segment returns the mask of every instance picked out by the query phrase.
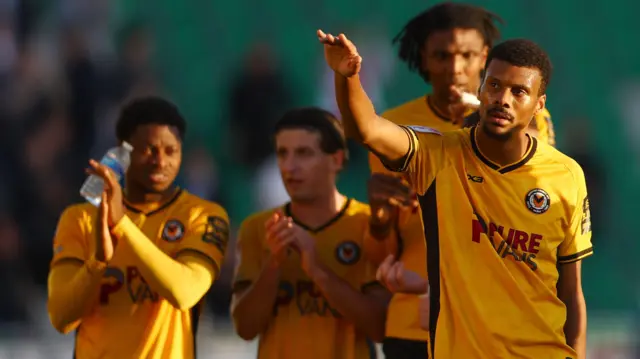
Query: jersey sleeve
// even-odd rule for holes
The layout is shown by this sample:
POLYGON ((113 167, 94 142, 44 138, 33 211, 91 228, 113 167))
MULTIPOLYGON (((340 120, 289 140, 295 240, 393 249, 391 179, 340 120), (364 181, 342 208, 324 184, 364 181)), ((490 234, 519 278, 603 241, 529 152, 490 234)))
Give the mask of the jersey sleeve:
POLYGON ((53 241, 53 257, 51 263, 51 267, 62 261, 73 260, 83 262, 88 259, 89 247, 88 249, 84 234, 86 229, 85 219, 86 213, 75 206, 65 209, 58 222, 53 241))
POLYGON ((396 172, 405 172, 408 180, 416 192, 421 195, 425 193, 435 178, 437 174, 445 165, 445 147, 444 136, 439 131, 423 126, 401 126, 406 132, 410 140, 410 147, 408 152, 402 161, 401 165, 395 168, 385 165, 388 170, 396 172))
POLYGON ((233 285, 234 290, 239 287, 254 282, 260 275, 262 268, 262 243, 261 232, 257 226, 263 226, 263 223, 259 223, 254 220, 248 219, 243 222, 240 228, 237 241, 236 248, 235 268, 234 272, 233 285))
POLYGON ((593 249, 591 239, 592 234, 591 229, 591 223, 589 202, 584 175, 581 170, 578 183, 577 200, 574 206, 574 210, 565 234, 565 239, 560 245, 558 253, 558 262, 563 264, 577 261, 587 257, 593 254, 593 249))
POLYGON ((225 210, 221 207, 215 204, 204 206, 203 210, 199 213, 190 225, 185 234, 185 238, 182 242, 177 252, 176 256, 185 253, 192 253, 196 252, 205 256, 213 262, 216 268, 218 273, 222 267, 225 252, 229 237, 229 219, 225 210))

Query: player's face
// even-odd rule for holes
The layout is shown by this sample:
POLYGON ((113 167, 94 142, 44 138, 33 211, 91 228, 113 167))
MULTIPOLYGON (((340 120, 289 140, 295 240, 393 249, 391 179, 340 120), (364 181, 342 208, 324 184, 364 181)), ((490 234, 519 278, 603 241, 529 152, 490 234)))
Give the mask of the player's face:
POLYGON ((546 95, 538 96, 542 78, 539 69, 524 67, 518 67, 501 60, 492 60, 487 69, 480 93, 480 125, 484 132, 495 139, 507 140, 516 134, 526 130, 535 114, 545 107, 546 95))
POLYGON ((451 88, 455 87, 466 92, 476 94, 481 80, 481 72, 485 65, 488 49, 480 32, 474 29, 453 29, 435 32, 428 37, 422 50, 422 71, 428 73, 435 95, 444 97, 440 100, 447 101, 452 94, 451 88))
POLYGON ((177 128, 164 125, 149 124, 138 126, 130 138, 130 142, 134 149, 131 155, 131 163, 127 175, 127 179, 148 193, 162 193, 171 188, 180 168, 182 157, 182 145, 177 128))
POLYGON ((320 147, 320 133, 299 129, 287 129, 279 132, 276 136, 276 151, 278 164, 284 185, 292 201, 301 201, 308 202, 331 193, 335 186, 336 176, 342 165, 342 152, 331 154, 324 153, 320 147))

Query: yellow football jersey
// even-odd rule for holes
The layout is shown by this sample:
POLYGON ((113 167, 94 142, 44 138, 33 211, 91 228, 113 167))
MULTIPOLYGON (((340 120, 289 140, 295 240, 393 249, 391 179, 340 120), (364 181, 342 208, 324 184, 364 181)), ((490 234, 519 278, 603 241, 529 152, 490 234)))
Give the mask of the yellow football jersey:
MULTIPOLYGON (((394 295, 389 305, 387 315, 386 336, 396 338, 428 341, 428 333, 420 327, 416 313, 418 312, 419 300, 418 296, 399 293, 394 295)), ((400 125, 411 125, 426 126, 444 132, 458 129, 462 126, 455 125, 447 118, 436 111, 430 104, 428 96, 422 96, 383 113, 382 117, 400 125)), ((426 278, 426 250, 423 230, 420 213, 412 213, 407 211, 402 213, 400 238, 402 242, 400 246, 402 250, 400 258, 406 268, 421 274, 426 278)), ((384 173, 392 175, 402 175, 387 170, 375 155, 369 152, 369 165, 372 173, 384 173)))
MULTIPOLYGON (((272 318, 265 332, 261 333, 259 341, 258 359, 298 359, 302 357, 312 359, 362 359, 375 358, 375 347, 364 335, 356 329, 353 323, 343 318, 336 310, 331 307, 318 288, 301 268, 300 257, 296 251, 290 251, 287 259, 282 266, 278 295, 272 318)), ((325 265, 355 288, 362 290, 371 285, 379 285, 375 278, 376 268, 363 257, 362 248, 370 214, 369 206, 349 198, 339 214, 327 224, 314 230, 297 223, 309 230, 316 240, 317 255, 325 265)), ((234 279, 234 287, 244 287, 258 278, 269 253, 265 240, 265 223, 275 210, 269 210, 251 216, 242 223, 238 240, 238 255, 234 279)), ((285 214, 290 215, 287 204, 284 209, 285 214)))
MULTIPOLYGON (((114 255, 104 274, 97 301, 92 311, 84 316, 76 330, 75 358, 146 358, 179 359, 195 357, 195 338, 202 301, 191 309, 179 310, 151 289, 140 273, 130 249, 125 241, 118 241, 114 255)), ((175 258, 184 253, 197 252, 208 257, 219 271, 223 259, 228 233, 228 218, 224 209, 216 204, 199 198, 183 190, 176 193, 175 197, 159 208, 145 213, 128 206, 126 215, 165 253, 175 258)), ((97 208, 86 203, 68 207, 61 217, 54 240, 54 256, 51 263, 51 268, 66 261, 84 261, 90 258, 95 247, 97 208)))
POLYGON ((566 308, 557 295, 558 265, 580 260, 592 254, 589 204, 583 171, 576 161, 529 135, 529 147, 524 157, 516 163, 505 166, 495 164, 480 152, 475 140, 476 127, 441 134, 434 130, 404 127, 411 139, 411 147, 404 168, 395 169, 406 172, 419 196, 427 242, 428 274, 431 288, 430 339, 433 358, 576 358, 576 352, 566 344, 563 328, 566 320, 566 308))

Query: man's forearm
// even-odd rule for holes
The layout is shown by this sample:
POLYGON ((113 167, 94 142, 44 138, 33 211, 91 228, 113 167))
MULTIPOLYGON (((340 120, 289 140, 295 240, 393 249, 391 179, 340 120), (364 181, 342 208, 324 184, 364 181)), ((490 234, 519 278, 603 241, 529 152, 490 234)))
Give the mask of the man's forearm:
POLYGON ((204 295, 209 289, 218 269, 210 259, 190 254, 184 254, 184 264, 172 258, 155 245, 126 215, 116 226, 113 231, 116 236, 127 241, 132 251, 142 276, 149 285, 151 289, 167 300, 175 307, 183 310, 193 307, 204 295))
POLYGON ((336 99, 341 115, 346 134, 369 149, 385 163, 393 163, 403 158, 409 152, 410 142, 408 135, 401 127, 377 115, 372 102, 367 95, 362 86, 358 74, 348 78, 336 73, 335 78, 335 85, 336 99))
POLYGON ((363 332, 372 340, 379 342, 384 338, 386 315, 386 302, 369 296, 355 289, 348 283, 327 268, 321 265, 317 265, 310 273, 311 278, 320 289, 331 306, 348 319, 354 323, 359 330, 363 332))
POLYGON ((93 261, 83 262, 75 259, 57 263, 51 268, 48 279, 48 309, 50 320, 55 329, 64 334, 68 333, 75 329, 84 315, 96 304, 102 277, 107 265, 93 261))
POLYGON ((234 324, 237 332, 240 337, 246 340, 251 340, 264 331, 272 317, 279 286, 280 270, 270 263, 266 264, 257 280, 249 285, 248 287, 239 293, 234 295, 231 312, 234 324))
POLYGON ((586 303, 583 294, 570 299, 565 302, 567 309, 567 318, 564 329, 567 344, 573 348, 578 355, 578 359, 586 359, 586 344, 587 322, 587 316, 586 303))

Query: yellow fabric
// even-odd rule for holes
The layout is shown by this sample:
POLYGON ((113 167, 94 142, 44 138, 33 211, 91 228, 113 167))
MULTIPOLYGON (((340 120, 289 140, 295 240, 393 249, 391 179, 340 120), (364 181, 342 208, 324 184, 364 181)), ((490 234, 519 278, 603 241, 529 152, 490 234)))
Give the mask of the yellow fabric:
MULTIPOLYGON (((280 286, 273 316, 265 332, 260 334, 258 354, 259 359, 298 359, 302 357, 310 359, 367 359, 372 357, 374 348, 361 332, 357 331, 353 323, 341 317, 339 313, 331 307, 318 288, 301 268, 300 257, 296 251, 291 250, 281 269, 280 286)), ((375 284, 376 267, 364 258, 362 248, 370 214, 369 206, 350 198, 340 213, 326 225, 317 230, 309 230, 315 239, 317 254, 323 264, 358 290, 370 284, 375 284)), ((269 251, 265 241, 265 223, 275 210, 270 210, 250 216, 242 223, 237 245, 237 259, 234 277, 234 286, 245 286, 258 278, 262 268, 269 255, 269 251)))
MULTIPOLYGON (((204 294, 219 271, 228 237, 228 216, 222 207, 182 191, 166 204, 152 212, 144 213, 129 207, 126 216, 113 230, 118 239, 114 256, 103 271, 94 303, 79 319, 75 351, 78 358, 194 358, 193 340, 204 294)), ((51 264, 49 297, 51 318, 69 316, 67 312, 78 310, 63 303, 61 294, 88 287, 71 279, 91 264, 91 255, 94 251, 97 209, 89 204, 70 206, 61 217, 54 241, 54 257, 51 264), (75 269, 66 263, 77 262, 75 269)))
MULTIPOLYGON (((428 341, 428 333, 420 327, 417 315, 419 306, 419 299, 417 295, 395 294, 388 307, 386 332, 386 337, 428 341)), ((383 113, 382 117, 400 125, 413 125, 430 127, 443 132, 456 130, 460 127, 452 123, 447 119, 438 114, 429 104, 428 96, 422 96, 383 113)), ((420 211, 416 214, 406 211, 401 214, 400 221, 401 225, 402 253, 400 259, 407 269, 417 272, 426 277, 426 249, 420 211)), ((397 176, 402 174, 395 172, 388 171, 374 154, 369 153, 369 165, 372 173, 384 173, 397 176)), ((385 252, 375 255, 375 257, 384 257, 388 254, 386 248, 377 245, 374 250, 385 252)))
POLYGON ((441 134, 406 128, 413 144, 404 168, 395 169, 404 171, 419 194, 430 261, 429 272, 432 301, 439 304, 439 310, 431 313, 431 333, 435 335, 434 358, 576 358, 575 351, 566 344, 563 329, 566 318, 566 308, 557 296, 558 264, 579 260, 592 254, 589 206, 583 171, 575 161, 550 146, 530 137, 530 146, 522 160, 507 166, 499 166, 485 157, 476 146, 475 127, 441 134))

